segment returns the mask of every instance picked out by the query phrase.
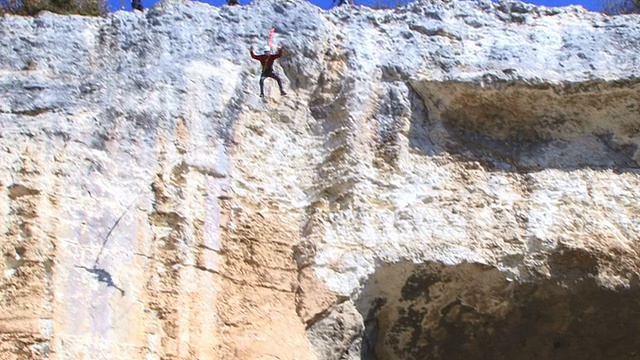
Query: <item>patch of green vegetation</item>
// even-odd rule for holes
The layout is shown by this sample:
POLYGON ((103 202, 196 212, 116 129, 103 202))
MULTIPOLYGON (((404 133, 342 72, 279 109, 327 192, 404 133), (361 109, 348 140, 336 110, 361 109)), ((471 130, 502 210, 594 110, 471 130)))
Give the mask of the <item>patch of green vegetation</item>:
POLYGON ((88 16, 104 16, 109 12, 106 0, 0 0, 0 14, 11 14, 27 16, 34 16, 43 11, 49 11, 54 13, 67 15, 74 14, 88 16))

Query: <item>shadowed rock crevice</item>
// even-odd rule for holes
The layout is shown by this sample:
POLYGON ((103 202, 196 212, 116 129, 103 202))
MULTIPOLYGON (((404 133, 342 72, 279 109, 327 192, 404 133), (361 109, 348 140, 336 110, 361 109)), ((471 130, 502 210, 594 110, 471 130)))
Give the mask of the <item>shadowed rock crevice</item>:
POLYGON ((406 94, 407 86, 405 83, 400 82, 393 84, 387 84, 378 99, 378 107, 374 118, 375 144, 374 149, 375 157, 374 164, 378 167, 382 167, 387 164, 393 167, 397 166, 399 160, 401 148, 400 142, 402 130, 405 119, 411 117, 411 106, 406 94))
POLYGON ((326 316, 312 324, 307 330, 307 336, 319 359, 334 360, 352 360, 361 359, 363 336, 363 324, 362 317, 357 310, 351 301, 346 301, 335 306, 326 316))
MULTIPOLYGON (((636 80, 623 81, 572 83, 558 85, 545 83, 531 84, 520 81, 507 82, 490 78, 477 82, 451 81, 447 82, 431 81, 415 82, 411 84, 424 103, 435 134, 431 134, 431 138, 439 138, 441 151, 486 163, 495 168, 510 171, 533 171, 549 168, 568 170, 589 167, 596 168, 637 169, 640 159, 637 152, 640 129, 640 82, 636 80)), ((418 133, 423 132, 420 121, 413 121, 411 139, 419 138, 418 133)), ((415 141, 411 144, 429 154, 429 149, 423 149, 415 141)))
POLYGON ((362 359, 503 359, 518 360, 541 359, 634 359, 640 354, 640 341, 635 335, 640 329, 637 318, 640 313, 640 294, 636 278, 628 288, 613 290, 600 286, 594 275, 598 270, 595 258, 571 251, 562 251, 550 258, 551 277, 541 277, 519 282, 509 280, 496 268, 479 264, 465 263, 454 266, 431 263, 424 264, 402 263, 381 266, 369 279, 359 300, 358 309, 363 316, 369 347, 363 346, 362 359))

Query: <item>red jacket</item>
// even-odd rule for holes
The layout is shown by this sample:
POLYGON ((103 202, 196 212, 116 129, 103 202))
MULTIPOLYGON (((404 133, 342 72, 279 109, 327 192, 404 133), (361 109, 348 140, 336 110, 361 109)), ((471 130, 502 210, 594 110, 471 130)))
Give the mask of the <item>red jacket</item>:
POLYGON ((252 50, 250 48, 250 54, 253 59, 259 60, 262 66, 262 73, 269 73, 273 71, 273 64, 275 60, 282 56, 283 52, 284 52, 282 48, 281 47, 275 55, 258 55, 254 54, 252 50))

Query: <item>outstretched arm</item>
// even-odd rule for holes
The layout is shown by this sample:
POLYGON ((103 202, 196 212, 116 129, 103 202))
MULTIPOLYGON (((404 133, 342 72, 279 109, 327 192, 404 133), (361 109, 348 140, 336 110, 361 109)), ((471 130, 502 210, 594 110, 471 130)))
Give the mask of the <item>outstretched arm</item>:
POLYGON ((253 46, 251 46, 250 49, 250 56, 254 59, 258 59, 258 58, 253 52, 253 46))
POLYGON ((278 46, 278 51, 275 56, 274 54, 274 59, 276 59, 282 56, 284 52, 284 51, 282 47, 283 46, 278 46))

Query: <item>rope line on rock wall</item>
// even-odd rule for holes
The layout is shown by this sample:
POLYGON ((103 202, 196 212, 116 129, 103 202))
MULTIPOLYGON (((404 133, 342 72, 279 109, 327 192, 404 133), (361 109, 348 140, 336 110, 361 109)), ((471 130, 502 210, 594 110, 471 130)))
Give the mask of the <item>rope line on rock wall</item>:
POLYGON ((270 49, 272 46, 273 40, 273 36, 276 29, 275 30, 275 25, 270 29, 268 39, 268 44, 267 44, 270 49))
MULTIPOLYGON (((124 210, 116 220, 110 228, 103 242, 100 250, 94 264, 97 265, 99 264, 99 260, 104 249, 111 235, 120 222, 129 211, 137 202, 144 192, 144 188, 150 186, 153 182, 153 178, 158 174, 153 174, 151 180, 145 182, 145 185, 141 185, 140 189, 135 197, 131 202, 124 210)), ((185 160, 186 157, 192 154, 196 151, 201 149, 212 148, 218 147, 216 145, 202 145, 204 146, 197 147, 173 160, 172 162, 164 166, 160 165, 163 172, 167 168, 173 168, 177 164, 185 160)), ((146 153, 150 153, 150 151, 146 153)))
POLYGON ((109 240, 109 238, 113 231, 115 229, 122 219, 128 212, 131 208, 137 201, 140 195, 140 193, 125 209, 121 214, 116 220, 109 230, 102 244, 99 252, 94 263, 94 268, 98 265, 99 261, 99 260, 106 245, 109 240))
MULTIPOLYGON (((99 251, 92 267, 88 267, 80 265, 75 265, 75 267, 83 269, 95 276, 98 281, 106 283, 108 287, 113 287, 120 291, 122 296, 126 295, 124 289, 116 285, 110 273, 105 269, 99 267, 101 257, 111 236, 122 220, 129 212, 134 205, 139 201, 140 197, 144 195, 145 189, 153 184, 153 179, 158 173, 153 173, 151 180, 143 182, 146 185, 141 185, 137 194, 129 204, 125 208, 109 229, 102 243, 99 251)), ((204 145, 192 149, 188 152, 178 157, 166 165, 161 165, 161 172, 165 172, 167 168, 171 169, 177 164, 184 161, 186 157, 201 149, 214 148, 219 145, 204 145)))
POLYGON ((310 109, 320 109, 324 110, 326 108, 330 106, 339 100, 340 100, 344 92, 345 87, 344 83, 341 83, 341 87, 339 92, 336 94, 330 102, 319 105, 309 106, 310 109))

